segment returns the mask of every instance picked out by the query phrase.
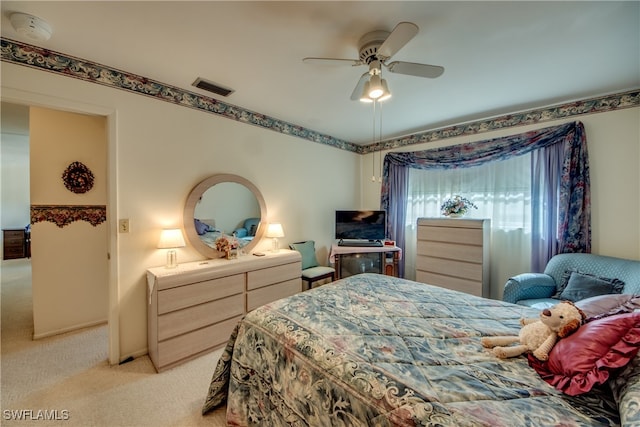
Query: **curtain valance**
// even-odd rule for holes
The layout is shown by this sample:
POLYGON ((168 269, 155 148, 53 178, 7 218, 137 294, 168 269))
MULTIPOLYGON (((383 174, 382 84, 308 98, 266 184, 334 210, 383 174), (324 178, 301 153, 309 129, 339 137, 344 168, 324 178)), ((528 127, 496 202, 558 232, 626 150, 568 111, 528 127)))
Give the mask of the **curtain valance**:
POLYGON ((434 168, 445 169, 476 166, 488 162, 525 154, 534 150, 546 147, 567 140, 571 141, 584 136, 584 130, 581 122, 572 122, 566 124, 499 138, 476 142, 412 152, 398 152, 388 153, 384 159, 384 169, 391 165, 422 169, 434 168))

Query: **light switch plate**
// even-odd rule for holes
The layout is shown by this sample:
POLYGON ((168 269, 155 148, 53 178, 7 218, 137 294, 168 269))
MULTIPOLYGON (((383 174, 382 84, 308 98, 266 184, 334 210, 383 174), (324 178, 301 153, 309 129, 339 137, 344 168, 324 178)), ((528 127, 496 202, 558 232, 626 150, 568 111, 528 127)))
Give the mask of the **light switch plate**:
POLYGON ((130 229, 130 224, 129 219, 120 219, 119 222, 119 232, 122 233, 129 233, 130 229))

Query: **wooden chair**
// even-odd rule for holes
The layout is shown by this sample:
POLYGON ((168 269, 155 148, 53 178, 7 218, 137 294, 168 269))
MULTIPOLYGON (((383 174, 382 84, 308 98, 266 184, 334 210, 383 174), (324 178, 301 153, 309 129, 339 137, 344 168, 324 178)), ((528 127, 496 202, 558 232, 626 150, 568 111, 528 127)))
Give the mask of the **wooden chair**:
POLYGON ((306 284, 306 290, 312 289, 313 283, 330 277, 331 281, 335 280, 335 269, 331 267, 319 265, 315 251, 315 242, 311 240, 309 241, 297 242, 289 245, 291 249, 300 252, 302 259, 302 279, 306 284))

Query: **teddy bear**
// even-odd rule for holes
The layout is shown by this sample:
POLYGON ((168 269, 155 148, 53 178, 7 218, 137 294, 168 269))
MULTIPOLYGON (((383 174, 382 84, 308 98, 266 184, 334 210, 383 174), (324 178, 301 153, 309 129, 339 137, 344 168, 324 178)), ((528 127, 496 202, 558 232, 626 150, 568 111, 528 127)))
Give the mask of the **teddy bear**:
POLYGON ((559 338, 564 338, 578 329, 586 317, 584 313, 570 301, 563 301, 547 309, 542 310, 538 319, 521 319, 520 323, 522 327, 518 336, 488 336, 481 339, 482 346, 492 349, 493 354, 502 359, 515 357, 528 352, 532 353, 540 361, 548 360, 549 353, 559 338), (511 346, 508 345, 520 342, 519 345, 511 346))

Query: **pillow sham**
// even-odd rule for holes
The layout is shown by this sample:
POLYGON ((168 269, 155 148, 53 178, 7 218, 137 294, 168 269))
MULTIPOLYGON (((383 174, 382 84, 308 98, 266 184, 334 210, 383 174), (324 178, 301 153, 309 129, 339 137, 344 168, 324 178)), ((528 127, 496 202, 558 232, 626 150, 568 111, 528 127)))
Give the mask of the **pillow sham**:
POLYGON ((636 294, 610 294, 592 297, 575 302, 575 305, 585 313, 586 317, 585 322, 587 322, 617 314, 628 313, 632 312, 636 310, 640 310, 640 295, 636 294))
POLYGON ((196 231, 198 235, 202 235, 209 231, 210 226, 202 222, 198 219, 194 219, 194 223, 196 231))
POLYGON ((565 271, 560 282, 557 286, 556 293, 551 297, 557 299, 568 299, 574 301, 599 295, 614 293, 621 293, 624 288, 624 282, 616 278, 609 278, 601 277, 574 269, 570 269, 565 271), (567 294, 562 295, 568 287, 571 281, 573 281, 573 285, 567 294), (577 299, 570 299, 571 298, 579 298, 577 299))
POLYGON ((587 323, 583 325, 571 335, 558 341, 550 352, 548 361, 542 362, 536 359, 532 354, 528 354, 529 365, 548 383, 566 394, 573 396, 589 392, 594 386, 602 384, 608 380, 611 374, 626 366, 636 355, 640 347, 640 312, 610 316, 587 323))

